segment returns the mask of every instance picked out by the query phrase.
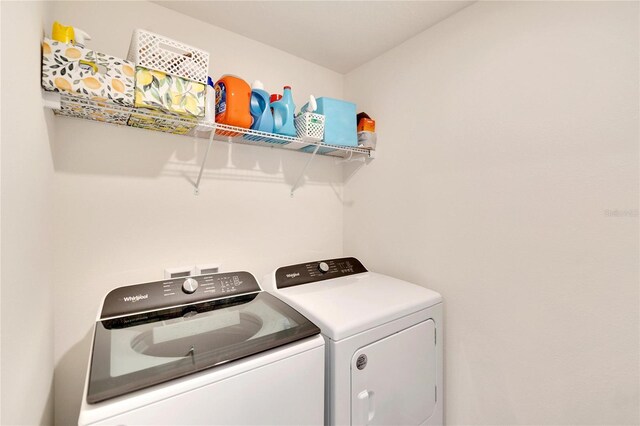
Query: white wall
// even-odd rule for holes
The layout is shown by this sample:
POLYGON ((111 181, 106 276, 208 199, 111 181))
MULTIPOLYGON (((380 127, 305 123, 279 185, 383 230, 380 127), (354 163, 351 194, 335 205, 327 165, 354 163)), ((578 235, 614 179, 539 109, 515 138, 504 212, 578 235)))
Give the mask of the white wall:
POLYGON ((343 76, 252 41, 148 3, 59 3, 51 5, 2 2, 2 177, 1 424, 52 422, 52 374, 55 362, 56 423, 75 424, 89 350, 91 326, 101 298, 111 287, 160 277, 162 267, 219 260, 226 270, 246 268, 260 276, 278 264, 339 255, 343 253, 359 256, 369 268, 408 279, 440 291, 446 299, 446 413, 449 424, 538 424, 639 423, 638 323, 638 3, 478 3, 346 76, 344 95, 377 119, 380 143, 376 160, 351 176, 342 202, 341 168, 325 157, 313 163, 306 185, 291 199, 287 193, 308 155, 215 143, 198 198, 186 178, 193 179, 205 145, 187 138, 48 116, 40 107, 38 39, 54 18, 89 30, 94 48, 124 57, 132 28, 143 27, 213 51, 211 74, 234 73, 250 81, 259 77, 271 92, 291 83, 298 106, 311 94, 343 97, 343 76), (44 273, 24 284, 25 272, 35 265, 44 273), (25 285, 37 289, 25 297, 25 285))
MULTIPOLYGON (((281 264, 342 255, 342 169, 329 158, 317 158, 311 166, 306 184, 291 198, 288 191, 309 156, 299 153, 217 143, 212 148, 199 195, 195 196, 187 178, 195 179, 205 144, 185 137, 58 118, 53 153, 55 170, 54 189, 55 303, 56 423, 71 425, 77 418, 94 319, 102 297, 113 287, 148 280, 161 279, 164 267, 215 261, 222 262, 224 270, 247 269, 259 277, 281 264)), ((212 53, 210 68, 213 78, 229 72, 250 81, 257 78, 263 81, 268 91, 281 92, 284 84, 292 85, 296 105, 302 105, 310 93, 342 98, 343 76, 285 53, 150 3, 73 2, 55 4, 53 18, 86 29, 93 37, 92 48, 125 57, 133 28, 144 28, 208 50, 212 53)))
POLYGON ((48 19, 48 5, 40 2, 2 2, 1 3, 1 82, 2 86, 1 115, 1 262, 1 360, 1 403, 0 424, 50 424, 53 419, 53 316, 51 266, 51 221, 52 199, 51 192, 53 172, 49 140, 52 122, 50 112, 42 109, 40 98, 40 44, 44 19, 48 19))
POLYGON ((638 3, 588 2, 482 2, 471 6, 347 75, 344 94, 376 118, 379 134, 378 159, 351 177, 345 188, 345 254, 358 256, 372 269, 405 278, 443 293, 446 315, 446 415, 448 424, 639 424, 638 158, 639 88, 638 3))

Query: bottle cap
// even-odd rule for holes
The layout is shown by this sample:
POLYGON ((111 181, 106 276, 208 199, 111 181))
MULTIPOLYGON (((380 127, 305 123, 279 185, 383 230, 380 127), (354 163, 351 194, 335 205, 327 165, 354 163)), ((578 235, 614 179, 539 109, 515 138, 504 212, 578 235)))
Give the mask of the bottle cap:
POLYGON ((278 94, 272 94, 270 97, 270 103, 275 102, 281 99, 282 97, 282 95, 278 94))
POLYGON ((264 90, 264 86, 262 82, 258 80, 255 80, 252 85, 251 88, 254 89, 264 90))
POLYGON ((78 28, 74 28, 75 38, 74 42, 84 48, 87 40, 91 40, 91 36, 89 34, 82 30, 78 28))
POLYGON ((312 95, 310 95, 307 110, 307 112, 315 112, 317 109, 317 103, 315 97, 312 95))
POLYGON ((288 89, 291 90, 291 86, 284 86, 284 90, 288 89))

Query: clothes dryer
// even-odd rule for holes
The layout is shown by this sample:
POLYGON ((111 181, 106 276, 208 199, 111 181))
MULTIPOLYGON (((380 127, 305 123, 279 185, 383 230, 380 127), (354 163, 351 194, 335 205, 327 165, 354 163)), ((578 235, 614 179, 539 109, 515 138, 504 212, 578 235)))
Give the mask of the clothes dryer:
POLYGON ((296 309, 320 327, 326 342, 325 422, 330 425, 434 425, 443 423, 443 332, 442 297, 438 293, 405 281, 369 271, 356 259, 351 257, 316 261, 281 267, 263 279, 262 287, 296 309))

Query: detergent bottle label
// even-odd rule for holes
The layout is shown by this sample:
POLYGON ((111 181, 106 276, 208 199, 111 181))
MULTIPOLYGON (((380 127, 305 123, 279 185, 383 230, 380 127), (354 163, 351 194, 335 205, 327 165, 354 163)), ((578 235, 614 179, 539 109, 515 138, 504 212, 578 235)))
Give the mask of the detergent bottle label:
POLYGON ((227 96, 225 84, 222 82, 218 82, 215 86, 215 112, 216 116, 225 112, 226 110, 226 98, 227 96))

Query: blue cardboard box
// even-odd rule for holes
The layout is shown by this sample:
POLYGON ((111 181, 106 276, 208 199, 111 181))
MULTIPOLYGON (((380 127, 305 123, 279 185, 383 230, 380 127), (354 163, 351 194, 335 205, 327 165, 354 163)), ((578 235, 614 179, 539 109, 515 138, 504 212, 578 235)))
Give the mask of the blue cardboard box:
MULTIPOLYGON (((356 108, 355 103, 326 97, 321 97, 316 99, 318 108, 316 112, 325 116, 324 143, 342 146, 358 146, 357 137, 356 108)), ((309 106, 304 105, 303 112, 309 106)))

